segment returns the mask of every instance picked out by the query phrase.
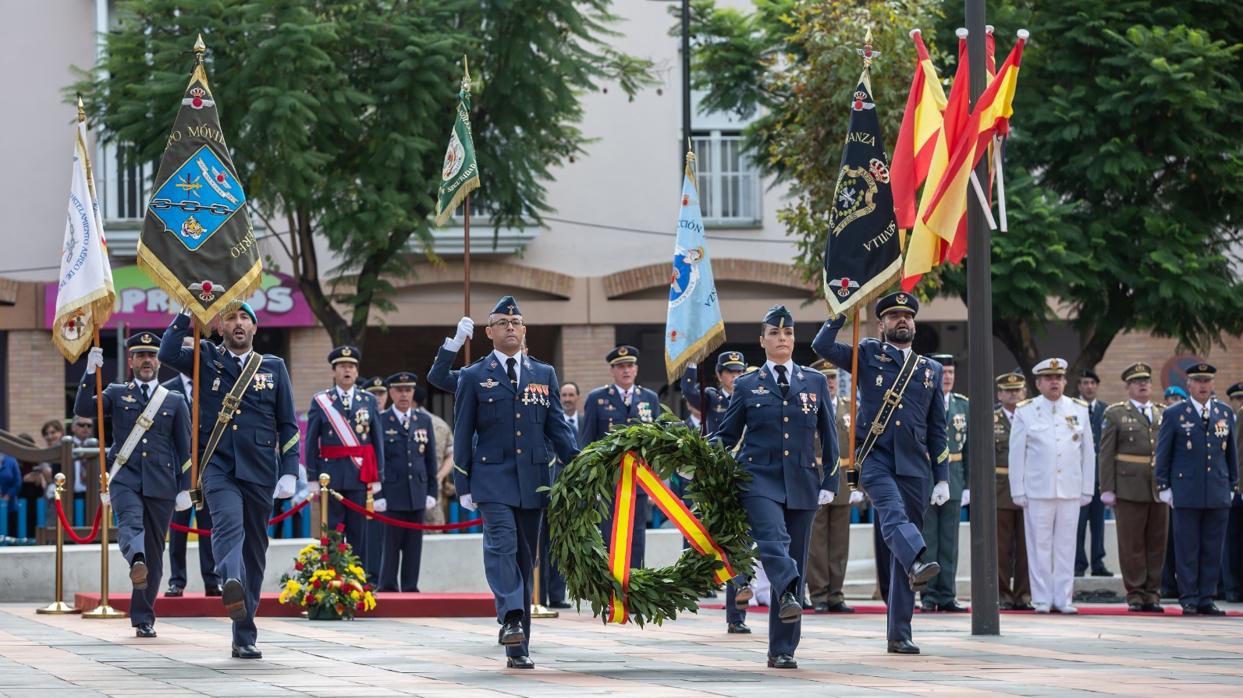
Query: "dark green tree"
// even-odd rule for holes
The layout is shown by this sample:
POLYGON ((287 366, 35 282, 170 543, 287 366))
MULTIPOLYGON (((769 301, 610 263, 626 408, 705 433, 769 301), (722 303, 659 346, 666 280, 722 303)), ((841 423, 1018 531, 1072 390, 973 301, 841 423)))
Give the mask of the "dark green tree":
POLYGON ((474 136, 493 226, 539 225, 547 207, 544 185, 553 166, 581 153, 585 138, 576 125, 582 116, 581 95, 610 82, 631 94, 651 82, 649 62, 611 50, 610 0, 263 0, 219 0, 210 3, 187 0, 130 0, 118 3, 116 28, 107 34, 103 59, 76 89, 84 94, 92 119, 139 163, 159 160, 192 64, 194 36, 201 33, 208 47, 207 61, 214 97, 220 102, 223 126, 253 209, 293 260, 292 274, 334 342, 361 344, 372 310, 390 310, 391 280, 409 274, 413 256, 430 253, 429 225, 462 72, 461 57, 469 55, 474 87, 474 136), (339 264, 328 271, 319 256, 324 247, 339 264))

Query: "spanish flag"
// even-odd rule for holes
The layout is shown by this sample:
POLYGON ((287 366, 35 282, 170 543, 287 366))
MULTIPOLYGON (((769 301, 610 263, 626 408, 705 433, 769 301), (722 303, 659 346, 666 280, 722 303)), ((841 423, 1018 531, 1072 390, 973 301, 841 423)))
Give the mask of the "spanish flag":
POLYGON ((919 29, 913 29, 910 34, 916 49, 918 60, 914 73, 891 167, 895 212, 899 228, 906 230, 913 228, 916 218, 916 191, 928 176, 938 138, 941 138, 943 116, 947 101, 938 76, 926 49, 919 29))

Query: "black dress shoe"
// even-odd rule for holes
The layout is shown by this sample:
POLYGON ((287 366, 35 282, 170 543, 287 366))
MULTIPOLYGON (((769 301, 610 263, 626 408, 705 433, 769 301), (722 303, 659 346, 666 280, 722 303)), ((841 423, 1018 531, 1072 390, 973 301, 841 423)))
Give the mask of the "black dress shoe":
POLYGON ((828 611, 831 613, 854 613, 855 609, 846 604, 843 600, 829 606, 828 611))
POLYGON ((911 590, 917 592, 922 591, 927 584, 941 572, 941 566, 936 561, 928 562, 924 562, 916 560, 913 564, 908 575, 908 580, 911 590))
POLYGON ((802 605, 796 596, 790 592, 785 592, 780 596, 779 617, 783 623, 792 623, 798 621, 802 614, 802 605))
POLYGON ((238 621, 245 620, 247 616, 244 587, 238 579, 227 579, 223 587, 221 600, 231 620, 238 621))
POLYGON ((573 607, 573 605, 565 601, 556 601, 549 603, 548 607, 554 609, 569 609, 573 607))
POLYGON ((1197 607, 1197 611, 1200 615, 1217 616, 1225 616, 1226 612, 1212 603, 1208 604, 1197 607))
POLYGON ((222 587, 215 585, 210 585, 205 588, 205 597, 221 597, 223 594, 222 587))
POLYGON ((816 602, 813 607, 813 612, 817 614, 822 614, 830 612, 830 605, 826 602, 816 602))
POLYGON ((1091 576, 1096 577, 1112 577, 1114 576, 1113 572, 1106 568, 1103 567, 1092 570, 1091 576))
POLYGON ((999 610, 1006 611, 1015 610, 1015 604, 1011 602, 1004 601, 999 603, 999 610))
POLYGON ((914 655, 920 654, 920 648, 908 640, 890 640, 888 643, 888 653, 914 655))
POLYGON ((752 630, 744 622, 740 621, 738 622, 731 622, 727 623, 727 634, 751 634, 752 630))
POLYGON ((152 624, 148 623, 143 623, 135 626, 136 633, 136 637, 143 638, 154 638, 158 636, 154 629, 152 624))
POLYGON ((1197 607, 1188 605, 1181 606, 1183 616, 1194 616, 1199 614, 1197 607))
POLYGON ((1141 612, 1146 610, 1144 605, 1138 602, 1129 602, 1128 605, 1128 612, 1141 612))
POLYGON ((175 598, 182 597, 184 593, 184 589, 178 586, 170 585, 167 589, 164 595, 169 598, 175 598))
POLYGON ((952 601, 946 604, 940 604, 937 608, 938 611, 952 613, 965 613, 969 612, 969 608, 960 604, 956 601, 952 601))
POLYGON ((145 590, 147 587, 148 569, 144 561, 138 559, 130 566, 129 575, 133 590, 145 590))
POLYGON ((792 655, 784 654, 774 656, 769 656, 767 662, 768 667, 782 669, 798 669, 798 664, 792 655))
POLYGON ((1029 602, 1020 602, 1013 605, 1013 610, 1020 611, 1030 611, 1034 610, 1034 606, 1029 602))
POLYGON ((528 655, 509 656, 507 659, 506 668, 523 669, 534 669, 535 665, 528 655))
POLYGON ((749 601, 753 598, 754 593, 749 585, 737 587, 735 593, 735 608, 738 610, 746 610, 749 606, 749 601))
POLYGON ((924 613, 929 613, 936 612, 937 608, 936 604, 928 602, 926 603, 921 603, 919 610, 924 613))
POLYGON ((1164 613, 1164 608, 1158 603, 1147 603, 1142 605, 1141 609, 1143 612, 1158 613, 1164 613))
POLYGON ((525 634, 520 619, 513 619, 505 622, 500 630, 498 640, 499 644, 506 645, 521 645, 525 640, 525 634))
POLYGON ((232 645, 232 657, 243 659, 262 659, 262 652, 257 649, 252 643, 247 645, 232 645))

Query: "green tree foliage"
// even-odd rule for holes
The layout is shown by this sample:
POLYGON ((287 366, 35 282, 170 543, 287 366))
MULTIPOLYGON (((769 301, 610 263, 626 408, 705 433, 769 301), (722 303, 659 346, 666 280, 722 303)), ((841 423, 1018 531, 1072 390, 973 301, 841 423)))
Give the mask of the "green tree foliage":
MULTIPOLYGON (((992 237, 994 333, 1027 369, 1041 357, 1039 338, 1055 316, 1050 304, 1065 306, 1081 339, 1072 370, 1096 365, 1118 333, 1135 330, 1172 337, 1188 347, 1204 349, 1224 333, 1243 333, 1243 293, 1231 249, 1239 242, 1243 200, 1243 115, 1240 85, 1243 21, 1233 4, 1220 0, 1094 2, 1090 0, 1009 0, 989 4, 989 22, 998 26, 998 62, 1005 57, 1020 26, 1033 32, 1024 56, 1006 155, 1008 231, 992 237)), ((791 181, 799 200, 781 214, 799 245, 799 266, 810 279, 819 271, 823 242, 825 191, 832 192, 837 160, 832 138, 845 132, 846 110, 828 108, 858 73, 836 46, 857 29, 835 21, 798 40, 810 27, 804 16, 839 7, 849 13, 892 11, 897 22, 871 22, 892 32, 895 49, 877 63, 898 74, 876 96, 891 149, 914 56, 904 32, 921 25, 943 78, 951 78, 955 67, 953 29, 962 25, 961 3, 944 3, 944 17, 928 22, 939 10, 929 4, 789 1, 777 20, 761 7, 735 21, 705 0, 696 15, 713 34, 702 36, 703 53, 723 55, 726 44, 762 56, 787 54, 798 58, 784 65, 809 66, 802 77, 775 61, 768 65, 782 77, 764 76, 787 87, 759 106, 771 110, 748 134, 770 169, 791 181), (777 40, 756 41, 766 33, 743 29, 744 22, 791 28, 777 40), (770 128, 818 115, 825 137, 805 128, 770 128), (818 56, 842 58, 812 70, 818 56), (792 160, 800 151, 810 164, 792 160), (736 43, 730 32, 748 39, 736 43)), ((923 292, 966 295, 963 269, 945 268, 924 280, 923 292)), ((722 99, 747 91, 703 75, 707 88, 722 99)), ((885 51, 885 33, 875 41, 885 51)))
POLYGON ((581 153, 585 138, 576 125, 582 117, 581 95, 611 81, 631 94, 651 82, 649 62, 612 51, 605 42, 612 37, 610 0, 350 0, 215 0, 129 0, 117 4, 118 25, 107 34, 104 58, 79 86, 93 119, 104 127, 104 136, 126 147, 138 163, 159 160, 192 65, 191 45, 200 32, 208 45, 207 66, 227 137, 253 209, 293 259, 293 273, 310 305, 335 342, 361 344, 372 308, 390 310, 391 280, 408 274, 414 255, 431 252, 429 226, 462 71, 461 56, 469 54, 474 87, 473 124, 485 195, 494 226, 539 225, 546 206, 544 185, 553 166, 581 153), (325 246, 341 264, 324 275, 319 255, 325 246))

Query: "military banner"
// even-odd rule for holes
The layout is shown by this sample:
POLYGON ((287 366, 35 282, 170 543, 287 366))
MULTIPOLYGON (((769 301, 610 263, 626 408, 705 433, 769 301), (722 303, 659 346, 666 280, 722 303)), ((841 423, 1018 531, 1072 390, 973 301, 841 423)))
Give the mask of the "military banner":
POLYGON ((76 361, 92 342, 94 333, 109 320, 115 299, 114 285, 88 150, 85 119, 79 105, 79 120, 76 127, 68 210, 52 326, 52 342, 69 362, 76 361))
POLYGON ((689 364, 701 361, 725 341, 723 317, 707 250, 694 166, 695 160, 693 153, 687 152, 681 196, 668 305, 665 338, 665 360, 668 381, 672 384, 679 380, 689 364))
POLYGON ((467 196, 481 185, 470 123, 470 79, 468 68, 464 63, 464 71, 455 118, 442 169, 442 178, 437 197, 435 221, 436 225, 443 225, 467 196))
POLYGON ((137 264, 179 304, 190 309, 201 322, 209 323, 231 303, 246 299, 261 283, 262 265, 246 206, 247 199, 236 173, 220 123, 217 103, 212 96, 202 58, 204 49, 201 39, 195 44, 196 63, 163 154, 149 203, 138 247, 137 264))
POLYGON ((841 314, 883 293, 897 277, 901 266, 901 244, 895 216, 890 172, 875 104, 871 92, 869 72, 866 66, 851 99, 851 113, 832 207, 830 211, 824 261, 823 279, 825 296, 834 314, 841 314))

